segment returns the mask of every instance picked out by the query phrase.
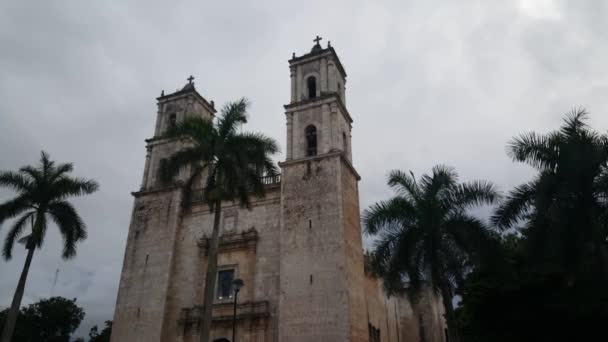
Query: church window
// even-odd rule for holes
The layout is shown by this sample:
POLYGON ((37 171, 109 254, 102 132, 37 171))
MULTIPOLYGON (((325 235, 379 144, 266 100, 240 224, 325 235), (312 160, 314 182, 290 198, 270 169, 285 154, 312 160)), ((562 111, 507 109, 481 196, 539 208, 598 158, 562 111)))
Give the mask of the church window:
POLYGON ((176 125, 176 119, 177 121, 176 115, 175 113, 171 113, 169 117, 169 129, 174 128, 176 125))
POLYGON ((315 156, 317 153, 317 135, 316 128, 314 125, 310 125, 305 129, 306 145, 307 143, 306 155, 310 157, 311 156, 315 156))
POLYGON ((218 272, 217 281, 217 292, 216 290, 218 300, 223 300, 232 298, 232 285, 234 278, 235 273, 234 269, 225 269, 218 272))
POLYGON ((307 78, 308 99, 312 99, 316 98, 316 78, 313 76, 311 76, 307 78))

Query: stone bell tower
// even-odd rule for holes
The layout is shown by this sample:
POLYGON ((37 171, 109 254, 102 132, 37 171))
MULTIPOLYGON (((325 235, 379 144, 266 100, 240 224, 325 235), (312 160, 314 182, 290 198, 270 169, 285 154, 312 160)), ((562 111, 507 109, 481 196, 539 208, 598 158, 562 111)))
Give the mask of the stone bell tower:
POLYGON ((319 42, 321 38, 317 37, 311 52, 298 57, 294 54, 289 63, 291 75, 291 102, 285 106, 287 123, 287 146, 286 161, 280 164, 282 171, 281 194, 281 218, 280 237, 281 241, 279 319, 279 341, 299 342, 320 341, 367 341, 368 333, 364 287, 363 259, 358 196, 358 182, 360 178, 352 165, 351 132, 352 119, 345 105, 345 91, 346 73, 333 47, 328 43, 324 49, 319 42))

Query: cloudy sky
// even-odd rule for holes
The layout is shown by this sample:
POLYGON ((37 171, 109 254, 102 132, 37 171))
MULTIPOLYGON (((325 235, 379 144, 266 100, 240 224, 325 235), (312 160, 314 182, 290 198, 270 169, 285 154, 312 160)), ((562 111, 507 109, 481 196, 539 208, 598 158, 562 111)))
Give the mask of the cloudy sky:
MULTIPOLYGON (((391 194, 384 181, 388 170, 396 168, 423 173, 439 162, 456 167, 463 179, 489 178, 505 190, 531 177, 531 169, 511 162, 505 154, 505 143, 514 135, 531 130, 546 132, 557 127, 564 113, 579 105, 591 111, 593 126, 604 132, 608 127, 608 1, 511 0, 411 1, 180 1, 0 1, 0 169, 14 169, 37 161, 41 149, 48 151, 55 160, 75 162, 77 175, 95 178, 102 184, 100 192, 75 202, 89 228, 89 239, 80 245, 76 260, 61 261, 59 235, 51 228, 43 250, 36 253, 28 280, 24 304, 52 295, 76 297, 88 314, 78 333, 85 336, 91 326, 112 318, 132 203, 130 192, 139 188, 144 162, 144 140, 152 135, 156 112, 155 99, 163 89, 168 92, 183 86, 191 73, 201 94, 219 104, 246 95, 252 102, 249 128, 267 133, 285 146, 283 105, 289 101, 289 73, 287 61, 294 51, 298 56, 310 50, 317 34, 331 41, 348 73, 347 105, 353 118, 353 162, 361 174, 360 191, 362 208, 391 194), (57 268, 59 272, 56 287, 52 287, 57 268)), ((25 257, 22 250, 9 262, 0 261, 0 307, 9 305, 25 257)), ((13 195, 0 188, 0 201, 13 195)))

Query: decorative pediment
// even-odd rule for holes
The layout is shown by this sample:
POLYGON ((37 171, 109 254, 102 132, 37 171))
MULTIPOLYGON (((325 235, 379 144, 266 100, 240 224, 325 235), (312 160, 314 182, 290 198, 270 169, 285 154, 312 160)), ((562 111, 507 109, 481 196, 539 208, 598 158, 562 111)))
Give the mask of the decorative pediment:
MULTIPOLYGON (((256 301, 254 302, 246 302, 237 304, 237 309, 236 320, 242 320, 266 318, 270 316, 269 305, 269 301, 256 301)), ((200 324, 203 311, 203 305, 197 305, 189 308, 182 308, 178 322, 179 325, 189 325, 193 324, 198 327, 200 324)), ((225 303, 221 304, 213 304, 212 322, 216 323, 227 322, 231 322, 233 318, 233 303, 225 303)))
MULTIPOLYGON (((253 227, 243 232, 227 233, 220 236, 218 252, 232 251, 237 250, 248 250, 254 253, 256 252, 258 237, 258 231, 253 227)), ((210 238, 204 234, 203 237, 196 243, 201 249, 201 253, 206 256, 208 255, 208 251, 210 244, 210 238)))

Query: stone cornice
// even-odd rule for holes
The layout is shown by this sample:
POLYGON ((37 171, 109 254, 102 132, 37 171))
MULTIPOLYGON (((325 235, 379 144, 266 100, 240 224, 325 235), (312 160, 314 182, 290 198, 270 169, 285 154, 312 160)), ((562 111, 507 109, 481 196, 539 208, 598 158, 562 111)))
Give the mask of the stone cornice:
MULTIPOLYGON (((218 252, 221 252, 237 250, 248 250, 251 252, 255 253, 257 248, 258 234, 257 230, 253 226, 250 229, 239 233, 228 233, 221 236, 220 235, 219 242, 218 252)), ((196 243, 201 250, 201 255, 207 256, 210 240, 207 236, 204 236, 196 243)))
POLYGON ((284 105, 287 114, 289 113, 302 110, 321 105, 326 104, 336 103, 340 108, 348 123, 352 125, 353 121, 352 118, 339 95, 335 92, 328 92, 320 94, 322 95, 313 99, 308 99, 284 105))
POLYGON ((278 163, 281 168, 287 166, 289 166, 304 163, 311 161, 319 160, 327 158, 340 157, 341 160, 347 167, 355 176, 358 182, 361 178, 360 176, 354 167, 346 157, 343 151, 338 150, 334 151, 324 154, 311 157, 300 158, 293 160, 287 160, 283 162, 278 163))
POLYGON ((189 89, 183 89, 178 91, 171 94, 165 95, 157 98, 158 104, 163 104, 167 102, 176 100, 187 97, 192 96, 200 101, 203 105, 213 116, 217 112, 215 108, 201 95, 193 88, 189 89))
POLYGON ((141 190, 133 192, 130 194, 136 198, 152 194, 156 194, 165 192, 169 192, 177 189, 181 189, 182 185, 183 184, 172 184, 172 185, 157 187, 151 189, 141 190))
POLYGON ((337 67, 345 78, 347 74, 336 52, 332 46, 327 48, 318 50, 314 50, 304 55, 298 57, 294 57, 288 61, 290 66, 294 66, 306 63, 323 56, 333 56, 335 60, 337 67))

